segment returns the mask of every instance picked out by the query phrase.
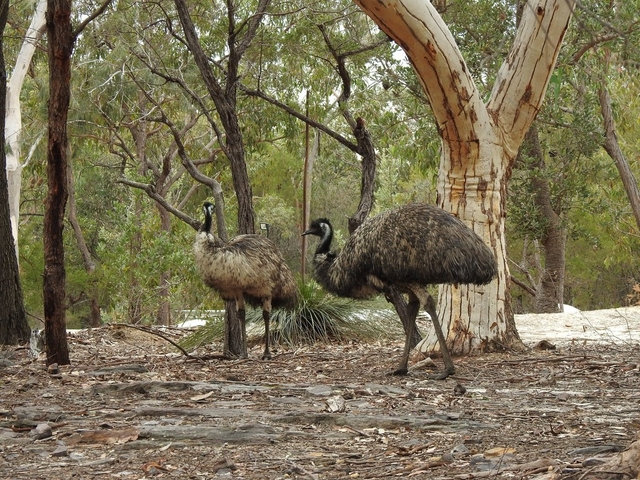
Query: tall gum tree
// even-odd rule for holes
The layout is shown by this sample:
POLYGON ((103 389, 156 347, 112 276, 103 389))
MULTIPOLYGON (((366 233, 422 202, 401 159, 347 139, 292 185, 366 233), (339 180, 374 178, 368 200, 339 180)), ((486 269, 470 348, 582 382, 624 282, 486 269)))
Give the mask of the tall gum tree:
POLYGON ((32 20, 25 34, 23 43, 15 62, 11 77, 7 84, 7 96, 5 122, 5 130, 6 142, 9 147, 6 151, 7 164, 6 168, 9 191, 9 199, 11 227, 15 245, 16 257, 18 257, 18 232, 21 185, 23 165, 20 158, 22 121, 20 95, 22 87, 38 42, 45 30, 46 25, 45 18, 47 0, 38 0, 32 20))
MULTIPOLYGON (((17 258, 14 253, 14 245, 10 225, 8 190, 7 178, 4 173, 6 163, 5 148, 0 153, 0 202, 0 283, 0 291, 0 345, 11 345, 26 342, 30 336, 30 331, 25 312, 17 258)), ((7 94, 3 36, 7 22, 9 7, 9 0, 0 0, 0 83, 0 132, 4 140, 5 117, 5 110, 7 94)))
MULTIPOLYGON (((452 35, 433 5, 425 0, 355 0, 358 5, 391 37, 403 48, 419 77, 430 103, 442 141, 438 183, 438 205, 452 212, 464 221, 490 245, 497 257, 499 268, 498 277, 487 286, 459 285, 440 286, 438 306, 442 326, 453 354, 465 354, 477 349, 485 351, 522 346, 515 326, 509 293, 509 269, 506 262, 505 223, 506 187, 516 155, 528 129, 539 110, 575 5, 573 0, 546 0, 527 2, 511 50, 499 71, 488 102, 483 101, 452 35)), ((419 347, 422 351, 438 350, 434 332, 429 332, 419 347)))

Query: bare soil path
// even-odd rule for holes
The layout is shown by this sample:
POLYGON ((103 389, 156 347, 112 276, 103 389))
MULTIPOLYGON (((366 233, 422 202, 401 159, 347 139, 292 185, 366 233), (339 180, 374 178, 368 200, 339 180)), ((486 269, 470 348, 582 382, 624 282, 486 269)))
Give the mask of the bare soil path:
MULTIPOLYGON (((29 358, 27 349, 5 350, 0 360, 0 479, 130 479, 153 478, 205 479, 266 479, 519 478, 552 479, 637 478, 631 451, 621 464, 607 464, 636 441, 640 430, 640 351, 634 338, 575 338, 557 334, 545 338, 559 348, 515 354, 491 354, 456 359, 457 375, 444 381, 427 380, 429 370, 414 370, 406 377, 387 376, 401 353, 402 343, 316 345, 295 349, 280 349, 272 361, 260 361, 261 345, 255 347, 246 361, 190 360, 161 338, 130 328, 112 326, 70 334, 72 365, 47 373, 42 360, 29 358)), ((197 355, 219 353, 220 345, 213 345, 197 355)), ((580 328, 580 320, 550 319, 580 328)), ((176 341, 185 333, 176 330, 168 333, 176 341)), ((640 323, 633 319, 628 327, 640 332, 640 323)))

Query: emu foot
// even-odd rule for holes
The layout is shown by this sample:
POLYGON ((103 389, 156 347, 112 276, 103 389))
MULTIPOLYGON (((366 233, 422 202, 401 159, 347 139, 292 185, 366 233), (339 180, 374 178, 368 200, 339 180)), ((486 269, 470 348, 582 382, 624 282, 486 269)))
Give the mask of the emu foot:
POLYGON ((405 367, 401 367, 391 372, 387 373, 388 376, 401 376, 408 375, 408 369, 405 367))
POLYGON ((272 358, 271 352, 265 351, 262 356, 262 360, 271 360, 272 358))
POLYGON ((429 379, 438 380, 444 380, 455 373, 455 368, 451 367, 452 368, 444 368, 446 369, 441 372, 433 375, 428 376, 429 379))

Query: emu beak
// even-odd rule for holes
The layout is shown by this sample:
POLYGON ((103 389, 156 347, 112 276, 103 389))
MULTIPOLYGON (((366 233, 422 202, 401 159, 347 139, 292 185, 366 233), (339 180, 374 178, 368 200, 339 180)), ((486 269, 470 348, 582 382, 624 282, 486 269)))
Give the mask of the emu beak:
POLYGON ((305 236, 313 233, 313 231, 311 230, 308 230, 304 231, 301 235, 301 236, 305 236))

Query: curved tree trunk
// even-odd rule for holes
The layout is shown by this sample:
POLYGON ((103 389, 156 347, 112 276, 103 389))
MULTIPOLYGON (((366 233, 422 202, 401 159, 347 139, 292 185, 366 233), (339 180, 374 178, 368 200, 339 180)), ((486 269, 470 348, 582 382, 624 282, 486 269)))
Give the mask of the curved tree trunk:
MULTIPOLYGON (((189 49, 193 55, 209 94, 214 103, 225 133, 224 148, 225 153, 230 163, 234 188, 238 203, 238 229, 241 234, 255 233, 255 217, 252 202, 252 192, 245 161, 245 154, 242 134, 238 120, 236 102, 238 79, 237 74, 238 66, 244 52, 251 42, 268 4, 270 0, 260 0, 256 13, 247 24, 246 35, 241 41, 235 37, 236 32, 231 33, 234 37, 229 39, 231 50, 228 60, 226 86, 222 85, 215 76, 209 60, 202 47, 195 27, 191 18, 186 0, 174 0, 176 7, 189 49)), ((233 2, 228 3, 230 21, 234 21, 233 2)))
POLYGON ((618 142, 613 115, 612 102, 608 90, 604 84, 599 90, 599 101, 603 118, 605 137, 603 143, 603 147, 608 154, 614 161, 618 170, 634 216, 638 228, 640 231, 640 191, 636 179, 624 154, 618 142))
MULTIPOLYGON (((405 50, 422 83, 432 108, 443 141, 438 183, 438 205, 455 214, 480 235, 493 250, 498 260, 498 277, 487 286, 452 285, 440 286, 439 316, 453 354, 464 354, 476 349, 489 350, 522 345, 516 330, 509 294, 509 270, 506 261, 505 228, 506 187, 517 151, 540 106, 574 7, 573 0, 544 0, 526 5, 510 54, 500 70, 488 103, 484 104, 452 35, 432 4, 421 0, 355 0, 372 19, 405 50)), ((421 345, 422 350, 437 350, 438 342, 434 332, 430 332, 421 345)))
POLYGON ((348 219, 348 228, 351 235, 364 221, 368 216, 373 206, 374 199, 377 159, 374 145, 363 119, 359 117, 356 121, 356 126, 353 131, 358 144, 358 153, 362 156, 361 169, 361 189, 360 200, 357 211, 348 219))

